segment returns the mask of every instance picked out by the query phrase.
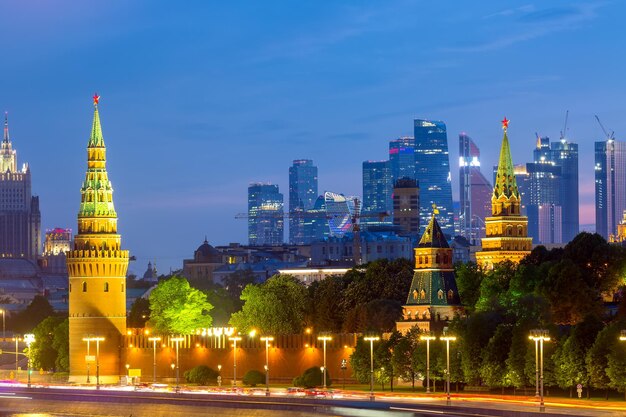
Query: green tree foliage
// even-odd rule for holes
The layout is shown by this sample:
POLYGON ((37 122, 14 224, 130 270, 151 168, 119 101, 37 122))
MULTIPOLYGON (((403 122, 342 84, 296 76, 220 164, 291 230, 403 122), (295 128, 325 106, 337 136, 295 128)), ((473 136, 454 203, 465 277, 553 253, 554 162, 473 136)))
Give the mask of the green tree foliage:
MULTIPOLYGON (((294 378, 293 383, 294 386, 299 387, 311 388, 319 386, 323 386, 323 371, 318 367, 313 367, 306 369, 302 375, 294 378)), ((330 374, 327 369, 326 376, 326 385, 328 388, 331 384, 331 379, 330 374)))
POLYGON ((129 312, 127 320, 127 326, 133 328, 143 328, 150 317, 150 303, 147 298, 139 297, 133 303, 129 312))
MULTIPOLYGON (((370 381, 371 351, 370 341, 366 341, 362 338, 358 338, 354 351, 350 357, 350 362, 353 372, 353 377, 361 383, 366 383, 370 381)), ((383 367, 391 367, 391 349, 396 339, 390 343, 386 340, 381 339, 373 342, 373 362, 375 370, 379 370, 383 367)))
POLYGON ((379 299, 375 299, 363 305, 356 306, 347 313, 343 327, 343 331, 351 333, 376 332, 376 333, 389 332, 395 329, 396 322, 402 318, 403 307, 397 300, 379 299))
POLYGON ((240 303, 238 301, 232 299, 229 293, 226 289, 220 287, 216 287, 211 290, 206 291, 207 300, 214 307, 211 313, 213 320, 213 326, 224 327, 228 324, 228 322, 231 316, 236 310, 236 306, 240 303))
POLYGON ((18 333, 29 333, 43 320, 54 315, 54 310, 46 298, 40 295, 36 295, 26 309, 17 314, 9 323, 11 328, 18 333))
POLYGON ((482 364, 482 352, 484 348, 489 342, 497 327, 504 320, 499 312, 485 311, 472 314, 465 320, 455 323, 455 330, 461 339, 459 346, 461 352, 461 356, 463 373, 463 378, 469 385, 481 385, 482 381, 482 376, 480 372, 482 364))
POLYGON ((608 362, 608 356, 611 352, 612 347, 618 343, 619 334, 622 328, 626 328, 626 324, 622 321, 616 321, 603 328, 597 335, 593 344, 588 350, 585 358, 585 362, 591 385, 595 388, 608 390, 611 386, 610 378, 607 374, 608 362))
POLYGON ((461 263, 455 264, 455 274, 457 286, 462 304, 468 309, 473 310, 479 298, 481 284, 485 276, 485 274, 476 263, 471 262, 465 264, 461 263))
POLYGON ((150 293, 149 299, 151 312, 148 324, 156 333, 169 334, 189 334, 199 328, 211 327, 212 319, 209 313, 213 307, 207 300, 206 294, 190 286, 188 281, 184 277, 174 276, 166 280, 160 281, 156 288, 150 293))
POLYGON ((509 324, 503 323, 496 328, 495 332, 485 347, 482 353, 482 365, 480 368, 480 375, 483 381, 490 387, 503 387, 511 385, 511 381, 507 377, 506 361, 511 347, 511 343, 513 332, 513 327, 509 324))
POLYGON ((482 281, 480 287, 480 295, 475 307, 477 311, 484 311, 496 309, 507 305, 507 295, 511 281, 515 275, 517 266, 509 260, 495 265, 493 270, 488 271, 482 281))
POLYGON ((609 378, 611 387, 626 394, 626 350, 624 347, 624 342, 617 342, 610 347, 610 351, 607 357, 607 366, 606 372, 609 378))
POLYGON ((205 365, 200 365, 195 367, 190 370, 184 372, 184 377, 187 382, 196 384, 201 385, 216 384, 219 373, 213 369, 205 365))
POLYGON ((246 373, 243 377, 242 381, 244 385, 255 387, 256 386, 264 383, 265 381, 265 374, 257 370, 250 370, 246 372, 246 373))
POLYGON ((240 310, 243 305, 243 303, 240 297, 244 289, 247 285, 256 283, 253 271, 250 269, 245 269, 243 270, 238 270, 227 276, 223 281, 223 287, 228 292, 230 299, 234 300, 234 311, 240 310))
POLYGON ((309 288, 310 302, 307 314, 307 322, 320 331, 340 332, 346 315, 341 295, 346 289, 349 283, 348 278, 339 276, 331 276, 320 281, 314 282, 309 288))
POLYGON ((55 328, 52 342, 52 346, 57 352, 57 357, 55 363, 55 369, 58 371, 69 371, 69 319, 66 318, 55 328))
POLYGON ((67 371, 69 368, 69 321, 60 317, 49 317, 40 322, 33 331, 36 340, 31 344, 31 358, 34 368, 41 368, 48 370, 67 371))
POLYGON ((421 363, 418 356, 418 348, 421 348, 419 338, 421 332, 417 326, 416 325, 400 338, 394 347, 391 357, 391 364, 395 375, 399 377, 404 381, 410 381, 414 391, 415 388, 415 381, 418 375, 421 371, 421 363))
POLYGON ((263 284, 258 285, 250 284, 243 290, 241 298, 244 302, 242 309, 231 316, 230 324, 245 333, 254 327, 264 333, 279 334, 299 333, 303 330, 307 290, 302 284, 293 277, 288 275, 277 275, 270 278, 263 284))

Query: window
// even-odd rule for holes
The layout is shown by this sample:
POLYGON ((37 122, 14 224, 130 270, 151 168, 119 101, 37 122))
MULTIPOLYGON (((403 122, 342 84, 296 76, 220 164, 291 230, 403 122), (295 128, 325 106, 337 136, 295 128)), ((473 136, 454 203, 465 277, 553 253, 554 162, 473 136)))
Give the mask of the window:
POLYGON ((124 284, 121 284, 121 292, 124 292, 124 284))
POLYGON ((106 282, 104 284, 104 292, 109 292, 109 284, 110 283, 106 282))
POLYGON ((82 283, 82 292, 87 292, 87 284, 84 280, 82 283))

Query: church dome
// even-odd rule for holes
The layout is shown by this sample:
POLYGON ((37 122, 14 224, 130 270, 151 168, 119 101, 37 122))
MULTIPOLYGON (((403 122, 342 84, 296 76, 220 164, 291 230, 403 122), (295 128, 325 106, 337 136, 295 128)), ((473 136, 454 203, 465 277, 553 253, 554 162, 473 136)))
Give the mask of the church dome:
POLYGON ((209 244, 207 240, 205 239, 202 245, 200 245, 194 254, 194 259, 196 262, 215 263, 222 263, 221 253, 219 251, 209 244))

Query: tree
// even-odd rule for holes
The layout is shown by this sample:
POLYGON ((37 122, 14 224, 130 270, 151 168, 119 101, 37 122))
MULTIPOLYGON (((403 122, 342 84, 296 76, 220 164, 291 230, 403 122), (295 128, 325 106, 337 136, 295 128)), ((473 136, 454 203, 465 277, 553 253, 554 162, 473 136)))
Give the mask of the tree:
POLYGON ((224 288, 228 293, 231 299, 234 300, 234 310, 236 311, 240 310, 243 305, 243 303, 240 298, 245 287, 250 284, 254 284, 256 281, 255 276, 252 270, 248 268, 249 269, 238 270, 228 275, 224 278, 222 283, 224 288))
POLYGON ((241 303, 232 299, 229 293, 225 288, 217 287, 210 290, 206 291, 207 300, 214 308, 211 313, 214 325, 219 326, 226 326, 232 314, 236 311, 237 307, 235 307, 241 303))
POLYGON ((626 397, 626 350, 623 342, 618 342, 616 338, 616 342, 611 346, 609 354, 607 356, 607 364, 608 366, 606 370, 608 376, 610 380, 610 386, 620 392, 624 392, 626 397))
MULTIPOLYGON (((318 367, 313 367, 306 369, 302 375, 294 378, 293 383, 294 386, 299 387, 312 388, 318 386, 323 386, 323 371, 318 367)), ((327 369, 326 376, 326 385, 327 387, 331 385, 331 378, 329 373, 327 369)))
POLYGON ((307 322, 311 324, 316 329, 320 331, 340 332, 341 331, 346 313, 343 308, 342 295, 349 283, 345 277, 339 276, 329 276, 322 280, 314 282, 309 288, 310 299, 310 303, 307 314, 307 322))
POLYGON ((467 263, 457 263, 455 266, 455 271, 456 281, 460 299, 464 306, 470 310, 473 310, 479 298, 481 284, 485 276, 485 274, 477 264, 472 262, 467 263))
POLYGON ((375 299, 365 304, 356 306, 346 314, 343 328, 344 332, 354 333, 371 332, 390 332, 395 328, 396 322, 402 318, 402 305, 396 300, 375 299))
POLYGON ((65 371, 69 370, 69 319, 58 317, 48 317, 38 324, 33 331, 36 340, 31 344, 31 358, 34 368, 41 368, 49 370, 61 371, 65 371))
POLYGON ((54 315, 54 310, 46 298, 40 295, 36 295, 26 309, 17 314, 12 324, 14 330, 19 333, 26 333, 30 332, 43 320, 54 315))
POLYGON ((243 377, 242 381, 244 385, 246 385, 254 387, 257 385, 262 384, 265 380, 265 374, 257 370, 250 370, 246 372, 246 373, 243 377))
POLYGON ((624 326, 623 322, 616 321, 603 328, 597 335, 593 344, 587 352, 585 359, 586 368, 589 376, 590 385, 595 388, 606 390, 606 397, 608 400, 608 390, 611 386, 611 381, 607 373, 608 363, 608 356, 611 352, 611 347, 617 343, 620 331, 624 326))
POLYGON ((200 365, 195 367, 190 370, 184 372, 184 377, 188 383, 194 383, 200 385, 207 385, 210 383, 216 383, 219 373, 213 369, 205 365, 200 365))
POLYGON ((241 298, 244 302, 242 309, 231 316, 230 324, 243 332, 256 328, 262 332, 273 334, 281 334, 300 333, 303 328, 307 291, 305 287, 293 277, 288 275, 275 275, 260 285, 250 284, 243 290, 241 298))
POLYGON ((188 281, 184 277, 174 276, 166 280, 160 281, 156 288, 151 292, 149 298, 151 314, 148 324, 154 329, 155 333, 172 334, 189 334, 200 328, 210 327, 212 323, 212 318, 209 313, 213 307, 207 300, 206 295, 189 285, 188 281))
POLYGON ((516 273, 517 265, 510 261, 505 261, 495 264, 494 269, 487 272, 480 285, 480 295, 476 304, 476 311, 484 311, 500 307, 506 305, 506 296, 508 292, 510 283, 516 273))
POLYGON ((507 377, 506 360, 510 351, 512 335, 512 325, 504 323, 498 326, 483 351, 482 358, 482 365, 480 369, 480 373, 481 377, 486 384, 491 387, 499 387, 503 388, 511 384, 507 377))
POLYGON ((127 322, 128 327, 135 328, 143 328, 150 317, 150 303, 147 298, 139 297, 132 303, 130 311, 128 315, 127 322))
POLYGON ((52 346, 57 352, 57 357, 55 363, 55 369, 58 371, 69 371, 69 319, 65 318, 61 323, 56 326, 52 342, 52 346))
POLYGON ((415 382, 417 375, 420 371, 417 353, 419 342, 420 329, 416 326, 415 326, 399 339, 393 350, 391 358, 391 363, 394 373, 404 381, 411 381, 413 391, 415 388, 415 382))

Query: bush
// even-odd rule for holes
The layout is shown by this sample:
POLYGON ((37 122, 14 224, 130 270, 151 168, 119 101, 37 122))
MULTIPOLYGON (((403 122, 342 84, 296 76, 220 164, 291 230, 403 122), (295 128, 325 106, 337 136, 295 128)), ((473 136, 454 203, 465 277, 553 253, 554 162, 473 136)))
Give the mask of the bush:
MULTIPOLYGON (((298 387, 311 388, 323 385, 323 374, 322 370, 318 367, 311 367, 304 372, 301 376, 294 378, 293 385, 298 387)), ((328 370, 326 372, 326 385, 327 387, 331 385, 331 379, 328 370)))
POLYGON ((217 383, 218 372, 213 369, 208 367, 209 366, 202 365, 194 367, 190 370, 184 372, 184 377, 188 383, 194 383, 200 385, 207 385, 210 383, 217 383))
POLYGON ((255 370, 251 370, 245 373, 242 381, 246 385, 254 387, 265 382, 265 374, 259 371, 255 370))

